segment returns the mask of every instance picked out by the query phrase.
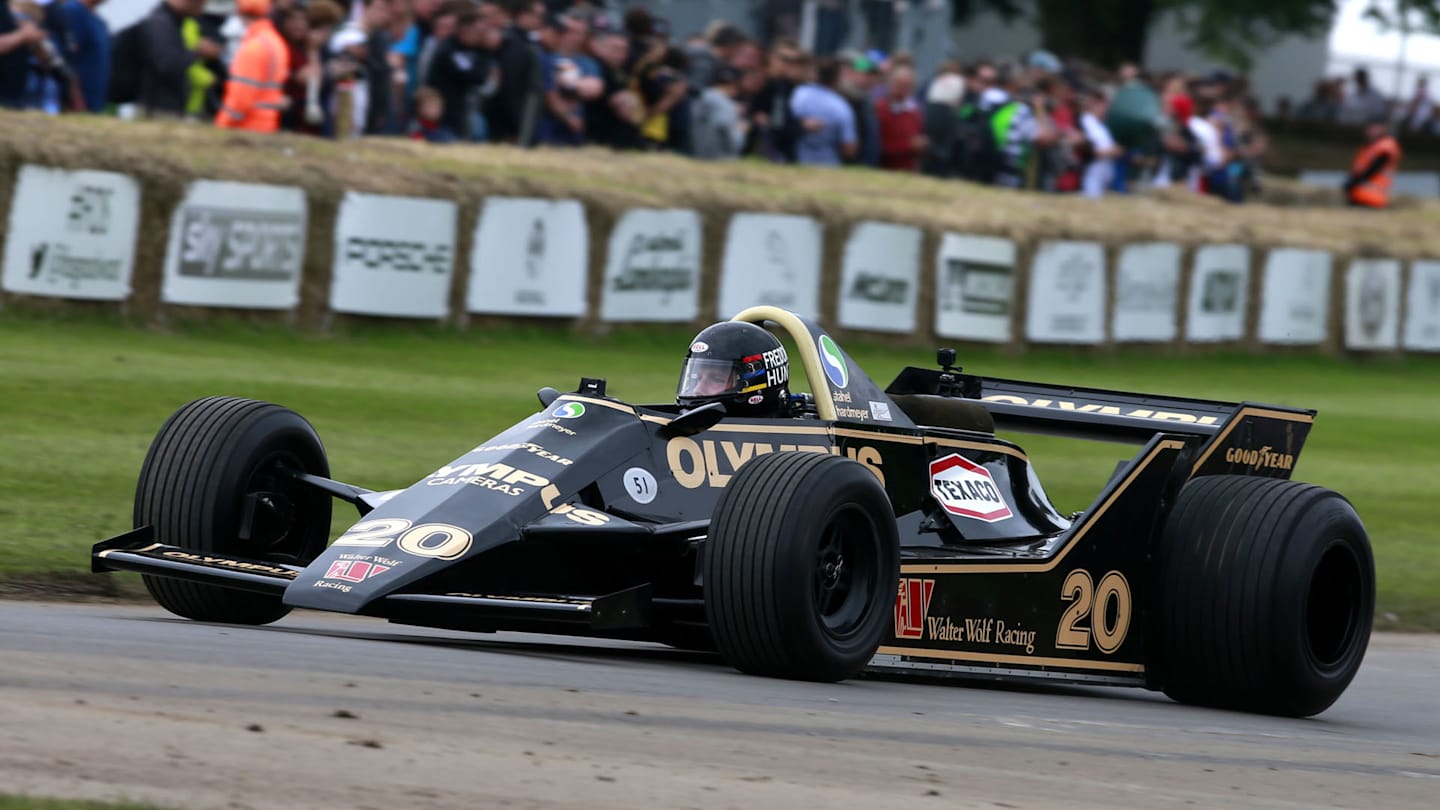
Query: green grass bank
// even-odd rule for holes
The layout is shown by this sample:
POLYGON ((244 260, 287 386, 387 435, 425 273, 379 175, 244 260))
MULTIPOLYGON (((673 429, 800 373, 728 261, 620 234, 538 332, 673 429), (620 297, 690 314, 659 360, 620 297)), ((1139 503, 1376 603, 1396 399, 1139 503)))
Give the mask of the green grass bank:
MULTIPOLYGON (((129 528, 134 482, 151 437, 171 411, 192 398, 221 393, 275 401, 300 411, 318 427, 337 478, 376 489, 403 487, 538 408, 533 392, 545 385, 571 389, 582 374, 609 378, 611 394, 638 402, 670 399, 688 333, 658 328, 635 328, 581 340, 557 327, 513 327, 486 333, 399 325, 360 325, 324 335, 225 321, 155 330, 93 317, 7 314, 0 318, 0 577, 12 593, 29 586, 48 592, 99 592, 107 582, 134 583, 133 578, 88 575, 88 546, 129 528)), ((1311 356, 1157 356, 1040 351, 1018 358, 986 350, 961 353, 967 370, 987 375, 1232 400, 1246 399, 1317 408, 1321 412, 1294 477, 1339 490, 1353 501, 1373 536, 1379 579, 1377 627, 1440 630, 1440 559, 1430 510, 1440 469, 1440 357, 1409 357, 1370 364, 1311 356)), ((1049 492, 1063 510, 1083 509, 1129 447, 1022 435, 1013 437, 1029 451, 1049 492)), ((904 364, 930 365, 929 351, 854 344, 846 346, 874 378, 886 384, 904 364)), ((351 516, 339 509, 337 525, 351 516)))

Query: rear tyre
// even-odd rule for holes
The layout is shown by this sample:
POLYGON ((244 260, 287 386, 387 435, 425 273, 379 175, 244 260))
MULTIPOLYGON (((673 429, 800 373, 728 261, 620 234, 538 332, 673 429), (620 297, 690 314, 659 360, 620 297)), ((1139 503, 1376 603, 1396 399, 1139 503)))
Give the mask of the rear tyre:
POLYGON ((842 457, 808 452, 784 452, 765 455, 747 463, 735 475, 717 502, 704 550, 703 577, 707 618, 716 647, 728 663, 749 674, 813 681, 838 681, 857 675, 871 659, 890 626, 898 580, 899 554, 895 519, 885 490, 864 466, 842 457))
POLYGON ((1238 476, 1212 476, 1194 480, 1185 486, 1167 521, 1159 556, 1160 671, 1165 694, 1181 702, 1288 716, 1309 716, 1325 710, 1339 697, 1357 672, 1368 644, 1373 619, 1375 588, 1373 555, 1365 529, 1350 503, 1334 491, 1299 482, 1238 476))
MULTIPOLYGON (((325 547, 330 529, 331 497, 280 473, 282 467, 329 477, 326 455, 313 427, 295 412, 273 404, 231 397, 209 397, 184 405, 161 427, 143 463, 137 487, 134 511, 134 526, 154 526, 157 541, 193 550, 225 553, 257 560, 304 565, 316 558, 325 547)), ((256 625, 276 621, 291 610, 276 596, 148 575, 142 580, 158 604, 176 615, 197 620, 256 625)))

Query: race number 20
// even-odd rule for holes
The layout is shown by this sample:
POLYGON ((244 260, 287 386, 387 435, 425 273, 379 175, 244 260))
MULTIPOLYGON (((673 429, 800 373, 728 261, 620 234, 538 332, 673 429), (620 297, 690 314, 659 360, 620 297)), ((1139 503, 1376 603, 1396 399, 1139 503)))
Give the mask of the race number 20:
POLYGON ((378 548, 385 547, 394 542, 400 550, 415 556, 445 560, 453 560, 463 556, 471 547, 474 538, 468 531, 448 524, 432 523, 412 526, 411 520, 398 519, 379 519, 358 523, 334 542, 334 546, 378 548))
POLYGON ((1092 636, 1097 649, 1106 654, 1114 653, 1122 644, 1128 631, 1132 614, 1132 599, 1128 582, 1120 572, 1112 571, 1104 575, 1097 586, 1088 571, 1076 568, 1065 578, 1061 590, 1061 600, 1070 604, 1062 614, 1056 638, 1056 648, 1083 650, 1089 649, 1092 636))

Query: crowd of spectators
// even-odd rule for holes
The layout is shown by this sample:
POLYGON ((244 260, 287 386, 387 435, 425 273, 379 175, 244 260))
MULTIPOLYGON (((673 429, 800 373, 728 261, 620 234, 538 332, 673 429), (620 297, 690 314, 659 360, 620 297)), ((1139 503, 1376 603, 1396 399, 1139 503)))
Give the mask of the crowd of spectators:
MULTIPOLYGON (((707 160, 754 156, 772 161, 827 166, 854 165, 1091 197, 1146 185, 1179 186, 1238 202, 1255 188, 1256 167, 1267 149, 1259 108, 1243 76, 1144 74, 1132 64, 1110 72, 1068 62, 1042 50, 1011 60, 950 60, 922 74, 906 52, 835 47, 847 34, 829 14, 837 5, 821 3, 816 37, 821 57, 773 30, 757 40, 723 20, 683 36, 643 7, 618 8, 598 0, 228 0, 166 0, 136 25, 111 33, 94 10, 104 0, 0 0, 0 106, 66 111, 132 110, 136 115, 227 122, 227 91, 273 88, 275 116, 249 128, 279 129, 325 137, 398 136, 437 142, 488 142, 557 147, 596 145, 622 150, 668 150, 707 160), (277 33, 284 64, 241 69, 237 50, 258 25, 277 33)), ((1351 96, 1327 79, 1301 107, 1275 112, 1303 119, 1366 122, 1389 107, 1361 71, 1351 96)), ((1436 111, 1423 84, 1405 111, 1405 120, 1437 127, 1436 111)), ((868 22, 886 35, 883 19, 868 22)))
POLYGON ((1274 115, 1279 119, 1313 123, 1335 124, 1354 127, 1376 120, 1388 120, 1398 131, 1440 136, 1440 111, 1430 93, 1428 76, 1422 74, 1416 77, 1413 91, 1408 98, 1391 100, 1373 86, 1367 68, 1357 67, 1348 81, 1344 76, 1318 79, 1314 84, 1312 95, 1296 107, 1288 97, 1279 98, 1274 115))

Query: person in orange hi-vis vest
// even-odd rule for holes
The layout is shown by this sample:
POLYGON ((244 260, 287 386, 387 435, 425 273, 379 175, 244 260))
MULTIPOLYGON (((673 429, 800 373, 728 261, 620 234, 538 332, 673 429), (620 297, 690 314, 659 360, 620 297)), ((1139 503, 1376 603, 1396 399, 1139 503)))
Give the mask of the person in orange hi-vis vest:
POLYGON ((1384 118, 1373 118, 1366 122, 1365 132, 1366 142, 1356 155, 1351 172, 1344 186, 1349 204, 1353 206, 1380 209, 1388 207, 1393 178, 1401 157, 1401 151, 1397 141, 1389 132, 1388 121, 1384 118))
POLYGON ((275 132, 279 127, 280 115, 286 104, 283 88, 288 72, 288 58, 285 43, 270 19, 272 0, 236 0, 236 10, 247 23, 247 29, 230 66, 221 110, 216 115, 216 125, 223 128, 241 129, 260 132, 275 132))

